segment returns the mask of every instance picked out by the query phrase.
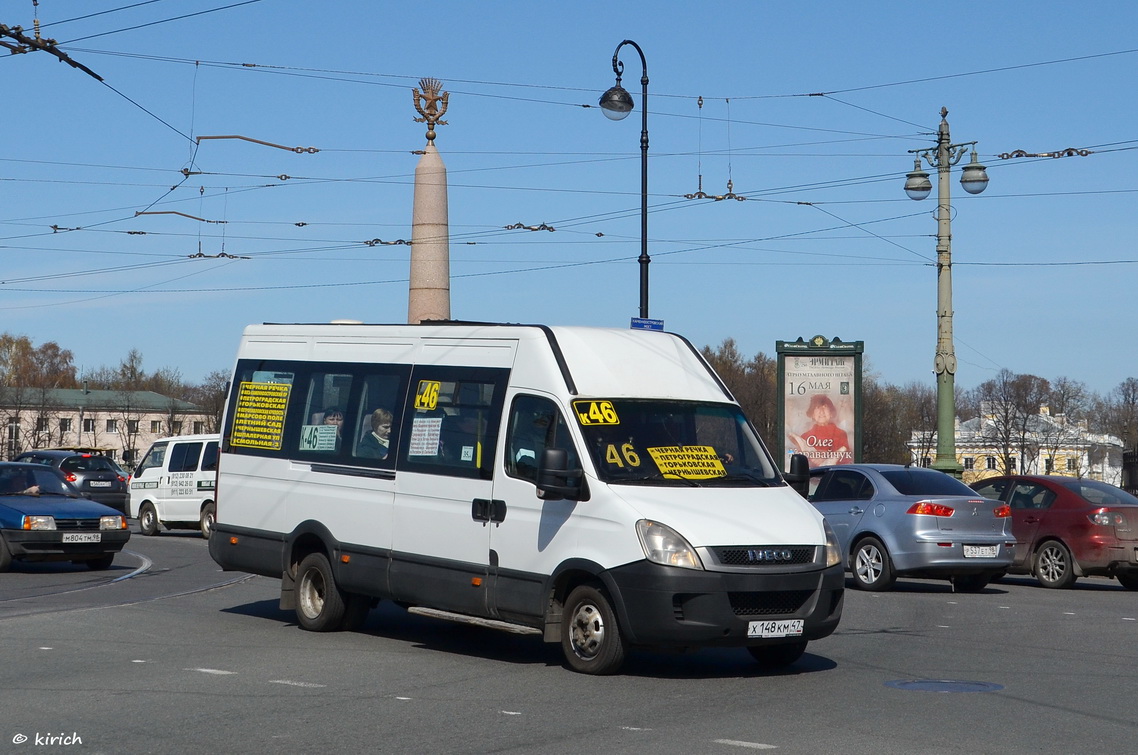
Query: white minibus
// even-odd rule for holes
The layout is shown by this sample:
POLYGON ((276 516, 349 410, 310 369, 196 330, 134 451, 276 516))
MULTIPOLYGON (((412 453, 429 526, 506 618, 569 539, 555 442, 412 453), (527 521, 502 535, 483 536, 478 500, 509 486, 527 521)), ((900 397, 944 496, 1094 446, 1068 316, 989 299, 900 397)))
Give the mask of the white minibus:
POLYGON ((223 567, 281 579, 281 608, 294 609, 301 628, 317 631, 357 628, 378 600, 389 600, 415 613, 536 635, 561 646, 567 664, 576 671, 604 675, 618 670, 630 648, 741 647, 765 667, 795 663, 808 644, 835 631, 843 608, 844 560, 824 518, 787 483, 731 393, 688 340, 662 331, 447 322, 416 325, 249 325, 242 336, 224 418, 211 557, 223 567))
POLYGON ((129 492, 129 515, 137 517, 142 535, 156 535, 162 529, 200 529, 203 537, 209 537, 215 515, 214 499, 220 436, 215 433, 162 438, 154 442, 130 477, 129 492))

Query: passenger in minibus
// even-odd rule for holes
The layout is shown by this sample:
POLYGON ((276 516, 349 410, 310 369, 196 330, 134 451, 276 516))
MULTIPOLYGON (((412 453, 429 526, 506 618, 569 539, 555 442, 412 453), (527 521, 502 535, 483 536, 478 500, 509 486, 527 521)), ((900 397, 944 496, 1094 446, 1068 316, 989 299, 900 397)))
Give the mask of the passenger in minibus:
POLYGON ((390 439, 393 417, 392 413, 386 409, 381 407, 374 410, 370 416, 371 429, 361 440, 357 448, 356 455, 361 458, 386 459, 389 453, 390 439))

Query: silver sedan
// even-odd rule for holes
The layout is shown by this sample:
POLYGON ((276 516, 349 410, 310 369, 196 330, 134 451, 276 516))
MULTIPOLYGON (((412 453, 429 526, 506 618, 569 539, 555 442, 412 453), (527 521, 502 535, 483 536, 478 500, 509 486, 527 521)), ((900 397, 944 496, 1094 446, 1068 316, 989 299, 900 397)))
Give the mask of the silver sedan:
POLYGON ((825 516, 838 537, 856 588, 877 591, 888 590, 899 576, 949 579, 957 591, 972 592, 982 590, 993 578, 1006 572, 1013 560, 1015 541, 1009 507, 982 497, 959 480, 937 470, 885 464, 852 464, 811 469, 809 501, 825 516))

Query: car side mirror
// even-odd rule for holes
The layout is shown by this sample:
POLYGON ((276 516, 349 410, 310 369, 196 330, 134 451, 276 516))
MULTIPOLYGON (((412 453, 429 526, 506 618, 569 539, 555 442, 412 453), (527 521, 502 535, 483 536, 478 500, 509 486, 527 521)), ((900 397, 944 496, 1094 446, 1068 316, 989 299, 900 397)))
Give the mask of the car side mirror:
POLYGON ((557 500, 566 499, 580 501, 588 499, 588 493, 584 483, 583 471, 579 468, 569 469, 569 454, 565 449, 553 448, 544 448, 539 455, 536 483, 539 496, 544 500, 557 500))
POLYGON ((792 454, 790 461, 790 468, 789 472, 784 473, 783 477, 790 486, 804 498, 808 498, 809 490, 809 479, 810 475, 809 460, 804 454, 792 454))

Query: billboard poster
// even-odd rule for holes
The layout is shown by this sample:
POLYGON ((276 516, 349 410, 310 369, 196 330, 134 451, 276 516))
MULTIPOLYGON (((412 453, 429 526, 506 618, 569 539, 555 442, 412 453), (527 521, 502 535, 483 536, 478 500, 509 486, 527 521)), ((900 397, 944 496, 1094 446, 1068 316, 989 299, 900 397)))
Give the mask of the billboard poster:
POLYGON ((816 335, 811 341, 777 342, 779 360, 780 412, 782 431, 781 444, 784 470, 788 470, 790 457, 795 453, 807 456, 811 468, 828 465, 853 463, 860 460, 860 378, 862 342, 843 343, 838 339, 829 340, 816 335))

